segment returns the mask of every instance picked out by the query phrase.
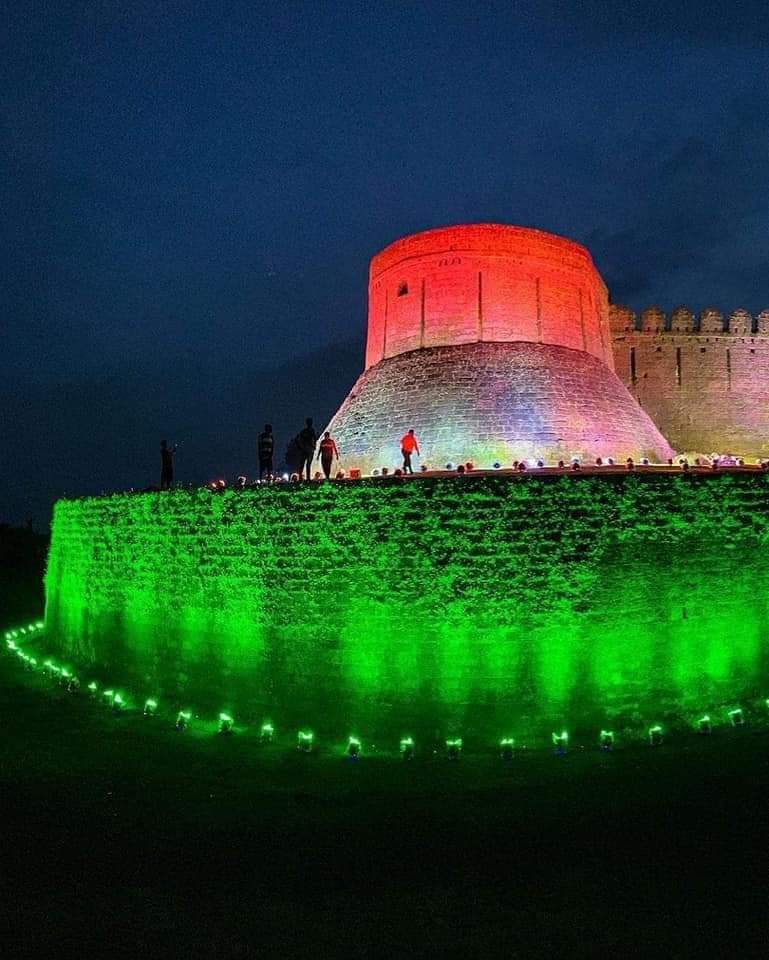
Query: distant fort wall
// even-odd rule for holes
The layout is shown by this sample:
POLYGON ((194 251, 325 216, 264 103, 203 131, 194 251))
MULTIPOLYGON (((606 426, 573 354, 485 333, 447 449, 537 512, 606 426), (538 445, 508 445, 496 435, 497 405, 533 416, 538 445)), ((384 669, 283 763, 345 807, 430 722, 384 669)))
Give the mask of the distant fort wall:
POLYGON ((726 320, 718 310, 707 308, 696 317, 686 306, 674 309, 668 317, 658 306, 645 309, 639 317, 627 307, 611 305, 609 313, 615 371, 674 449, 680 452, 732 454, 753 458, 769 456, 769 309, 754 318, 745 310, 735 310, 726 320))

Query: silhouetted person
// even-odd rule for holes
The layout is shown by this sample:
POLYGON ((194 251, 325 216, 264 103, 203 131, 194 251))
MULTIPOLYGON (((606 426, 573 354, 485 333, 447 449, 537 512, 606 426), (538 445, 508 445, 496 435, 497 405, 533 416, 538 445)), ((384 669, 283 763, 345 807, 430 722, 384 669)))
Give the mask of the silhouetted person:
POLYGON ((339 459, 338 451, 334 440, 327 430, 320 442, 318 458, 321 462, 322 469, 326 479, 329 479, 334 458, 339 459))
POLYGON ((311 467, 317 441, 317 435, 314 429, 312 418, 307 418, 305 422, 305 426, 298 436, 298 440, 301 456, 302 457, 299 469, 300 478, 303 470, 306 470, 306 479, 310 481, 311 475, 311 467))
POLYGON ((164 490, 170 488, 173 482, 173 457, 178 447, 178 443, 171 448, 169 448, 167 441, 163 439, 160 446, 161 460, 161 473, 160 488, 164 490))
POLYGON ((266 471, 268 478, 272 478, 273 472, 274 437, 271 424, 265 424, 264 431, 259 435, 258 440, 259 480, 261 480, 266 471))
POLYGON ((401 451, 403 458, 403 472, 413 474, 413 469, 411 463, 411 457, 415 451, 417 455, 421 456, 417 440, 413 429, 411 429, 401 438, 401 451))

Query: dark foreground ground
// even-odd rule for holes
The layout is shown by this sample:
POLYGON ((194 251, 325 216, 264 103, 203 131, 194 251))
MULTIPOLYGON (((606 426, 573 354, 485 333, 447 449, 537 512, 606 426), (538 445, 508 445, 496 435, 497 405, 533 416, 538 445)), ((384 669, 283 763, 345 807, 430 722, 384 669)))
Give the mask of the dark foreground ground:
POLYGON ((658 748, 634 747, 603 756, 591 747, 563 757, 531 753, 506 764, 492 756, 465 757, 459 762, 364 757, 356 764, 337 755, 300 756, 285 745, 261 749, 250 736, 217 737, 209 732, 175 734, 166 718, 117 717, 22 670, 19 662, 0 652, 0 902, 2 955, 243 957, 260 956, 765 956, 768 930, 769 732, 719 730, 710 738, 684 737, 658 748))

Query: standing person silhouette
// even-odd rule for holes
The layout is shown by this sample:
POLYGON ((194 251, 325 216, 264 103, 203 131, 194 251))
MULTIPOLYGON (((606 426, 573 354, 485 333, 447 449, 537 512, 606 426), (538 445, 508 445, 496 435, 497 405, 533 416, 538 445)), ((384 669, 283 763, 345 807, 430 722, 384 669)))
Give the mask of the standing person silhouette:
POLYGON ((311 475, 311 467, 317 441, 317 435, 314 429, 312 418, 307 418, 305 422, 305 426, 298 436, 298 442, 300 450, 301 460, 299 468, 299 472, 300 480, 303 470, 306 470, 306 479, 310 481, 311 475))
POLYGON ((268 478, 272 478, 273 471, 274 438, 271 424, 265 424, 264 431, 258 435, 258 444, 259 478, 261 480, 266 472, 268 478))
POLYGON ((161 490, 166 490, 170 488, 173 482, 173 457, 178 447, 178 443, 174 444, 171 449, 168 445, 167 440, 163 439, 160 446, 161 460, 161 475, 160 486, 161 490))
POLYGON ((339 459, 338 451, 334 440, 327 430, 320 442, 318 458, 321 462, 322 468, 326 479, 330 478, 332 463, 334 458, 339 459))
POLYGON ((419 457, 421 455, 414 429, 410 429, 401 439, 401 451, 403 458, 403 472, 413 474, 413 470, 411 462, 411 458, 414 451, 419 457))

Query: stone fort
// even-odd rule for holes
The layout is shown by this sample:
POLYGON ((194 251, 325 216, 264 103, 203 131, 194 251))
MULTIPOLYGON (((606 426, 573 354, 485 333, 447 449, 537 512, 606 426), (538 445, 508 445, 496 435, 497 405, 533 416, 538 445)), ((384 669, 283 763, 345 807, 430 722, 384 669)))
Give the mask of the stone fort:
POLYGON ((172 709, 229 710, 248 723, 274 722, 280 732, 310 728, 331 744, 352 733, 393 745, 406 733, 427 746, 460 734, 472 749, 485 749, 504 734, 542 744, 562 724, 589 743, 601 729, 618 729, 623 740, 643 736, 652 723, 685 729, 705 710, 723 719, 737 702, 765 717, 769 665, 769 570, 763 560, 769 537, 769 471, 754 466, 581 470, 511 470, 513 458, 632 457, 664 462, 682 451, 766 455, 769 315, 732 314, 727 328, 717 312, 674 310, 668 323, 659 309, 644 311, 639 327, 629 310, 614 306, 587 250, 568 240, 532 229, 485 224, 428 231, 396 241, 371 261, 366 367, 330 424, 343 458, 366 474, 399 463, 399 439, 412 426, 429 467, 466 462, 509 469, 427 474, 414 482, 393 476, 326 483, 269 483, 241 489, 179 489, 58 501, 46 574, 46 636, 65 663, 114 691, 118 682, 136 699, 158 697, 172 709))
POLYGON ((752 459, 769 455, 769 310, 754 319, 745 310, 736 310, 726 322, 717 310, 704 309, 697 320, 689 309, 678 306, 668 318, 659 308, 649 308, 638 319, 628 308, 614 305, 588 251, 573 241, 538 230, 497 224, 474 224, 433 229, 399 239, 372 258, 369 280, 369 307, 365 370, 329 425, 347 462, 366 473, 398 464, 398 438, 412 426, 423 444, 423 460, 432 470, 469 461, 482 468, 524 459, 557 460, 632 457, 661 463, 678 454, 730 454, 752 459))

